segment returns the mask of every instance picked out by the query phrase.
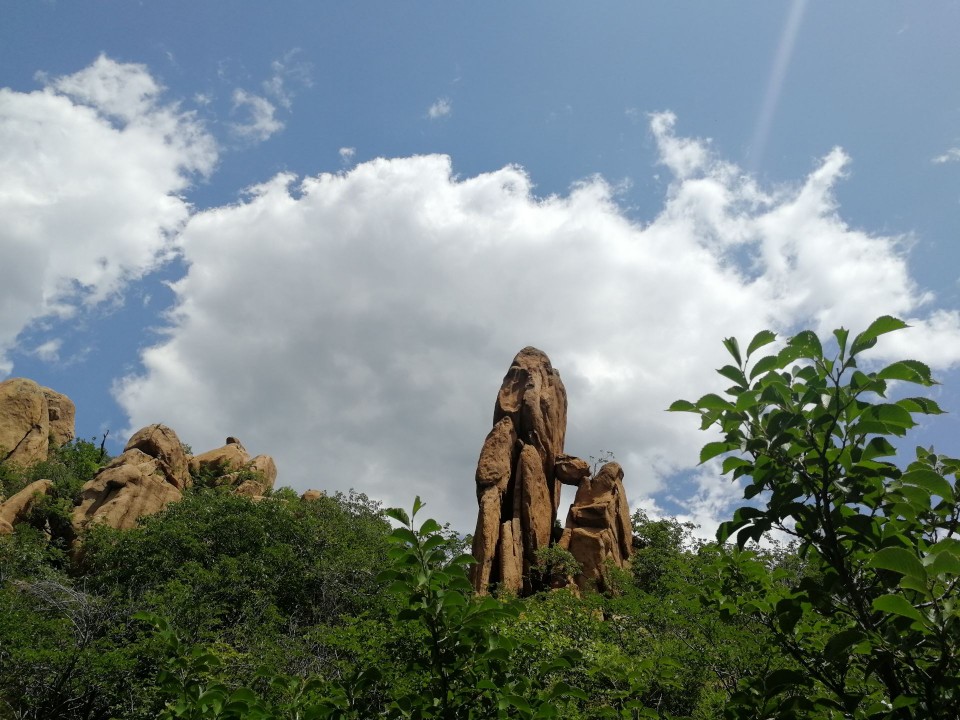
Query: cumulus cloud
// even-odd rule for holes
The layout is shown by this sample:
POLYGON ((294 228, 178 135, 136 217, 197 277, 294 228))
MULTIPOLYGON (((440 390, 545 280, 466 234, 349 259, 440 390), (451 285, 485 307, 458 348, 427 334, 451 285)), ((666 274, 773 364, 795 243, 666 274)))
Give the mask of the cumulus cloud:
POLYGON ((256 142, 263 142, 284 128, 284 123, 276 117, 276 108, 273 103, 263 97, 239 88, 233 92, 233 110, 246 116, 244 121, 231 123, 231 128, 235 135, 246 140, 256 142))
POLYGON ((341 147, 338 152, 342 163, 347 164, 353 161, 356 154, 356 149, 353 147, 341 147))
POLYGON ((427 111, 427 116, 432 120, 440 119, 448 116, 452 114, 452 101, 448 98, 439 98, 432 104, 430 106, 427 111))
POLYGON ((162 89, 142 65, 121 63, 104 56, 77 74, 46 80, 43 89, 31 93, 0 88, 0 212, 0 354, 0 377, 12 371, 8 355, 21 331, 40 317, 69 317, 79 306, 96 304, 119 293, 127 283, 153 270, 171 252, 171 238, 189 216, 189 206, 181 196, 195 174, 211 173, 217 158, 216 145, 193 114, 161 101, 162 89))
MULTIPOLYGON (((648 225, 630 220, 618 204, 613 189, 599 177, 583 181, 564 196, 535 197, 529 177, 517 166, 459 179, 445 155, 371 160, 345 172, 301 179, 285 173, 253 189, 242 203, 194 214, 178 240, 189 271, 174 286, 177 300, 164 341, 142 353, 144 371, 118 382, 115 393, 135 428, 164 418, 195 448, 214 447, 234 433, 252 450, 276 456, 283 482, 296 488, 359 489, 388 503, 407 505, 417 493, 431 502, 431 512, 465 530, 474 522, 473 471, 501 379, 516 351, 529 344, 547 351, 564 378, 570 401, 567 451, 585 457, 610 449, 624 466, 631 498, 679 496, 674 475, 695 465, 703 437, 690 417, 663 412, 672 400, 716 390, 724 335, 750 336, 762 327, 785 331, 808 324, 825 333, 840 324, 859 329, 884 312, 913 319, 910 354, 946 367, 960 360, 960 319, 915 286, 907 269, 904 240, 851 228, 841 218, 832 190, 850 161, 841 150, 831 150, 806 177, 792 187, 764 188, 715 154, 706 140, 676 136, 674 116, 664 113, 650 118, 661 161, 673 174, 662 210, 648 225)), ((702 477, 687 516, 706 523, 731 496, 725 480, 702 477)))

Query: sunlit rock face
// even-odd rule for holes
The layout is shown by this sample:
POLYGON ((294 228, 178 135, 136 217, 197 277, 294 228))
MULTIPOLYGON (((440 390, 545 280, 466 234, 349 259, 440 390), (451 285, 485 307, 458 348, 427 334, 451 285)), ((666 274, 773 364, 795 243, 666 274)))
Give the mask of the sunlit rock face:
POLYGON ((82 487, 80 504, 74 509, 72 520, 74 529, 78 536, 95 523, 103 523, 112 527, 123 529, 134 528, 140 518, 160 511, 170 503, 182 499, 182 492, 191 482, 188 467, 188 457, 180 440, 172 429, 159 423, 138 430, 129 440, 122 453, 99 471, 95 477, 82 487))
POLYGON ((573 578, 558 579, 560 584, 571 581, 581 588, 603 586, 603 573, 608 561, 623 568, 628 561, 632 545, 629 510, 622 484, 623 470, 615 463, 607 463, 593 479, 587 462, 564 453, 568 398, 559 374, 543 351, 527 346, 514 359, 501 385, 494 408, 493 425, 482 446, 475 477, 479 509, 473 545, 474 564, 471 577, 476 591, 483 594, 496 586, 509 593, 530 594, 544 579, 537 568, 537 552, 556 542, 574 555, 583 570, 573 578), (557 538, 554 531, 562 483, 578 487, 577 498, 569 512, 566 530, 557 538))
POLYGON ((51 445, 59 446, 74 439, 75 405, 68 397, 25 378, 11 378, 0 383, 0 460, 26 466, 46 459, 51 445))

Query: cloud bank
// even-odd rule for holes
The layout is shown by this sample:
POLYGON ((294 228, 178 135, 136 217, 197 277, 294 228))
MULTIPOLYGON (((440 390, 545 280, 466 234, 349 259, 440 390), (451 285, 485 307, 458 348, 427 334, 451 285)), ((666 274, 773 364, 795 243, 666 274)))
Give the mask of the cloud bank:
MULTIPOLYGON (((672 400, 721 388, 713 369, 725 362, 720 341, 726 334, 747 337, 764 327, 787 331, 804 324, 825 333, 841 324, 857 329, 884 312, 909 318, 916 327, 903 335, 907 354, 944 368, 960 360, 960 317, 915 286, 908 270, 904 240, 851 228, 842 220, 832 191, 850 163, 841 149, 831 150, 803 180, 790 187, 765 188, 714 153, 706 140, 677 136, 674 116, 663 112, 649 119, 661 161, 673 176, 660 213, 646 225, 628 218, 603 178, 586 179, 563 196, 538 198, 525 171, 514 166, 463 179, 453 173, 450 158, 438 155, 366 161, 347 172, 300 179, 284 173, 250 190, 243 202, 194 214, 176 240, 189 271, 174 287, 177 299, 164 341, 142 353, 143 371, 117 382, 115 395, 130 417, 130 429, 162 420, 196 448, 219 446, 227 434, 238 435, 252 451, 276 456, 283 484, 332 490, 356 488, 390 504, 408 505, 417 493, 429 501, 432 514, 469 531, 475 518, 473 468, 491 419, 494 396, 513 355, 527 344, 547 351, 566 382, 570 403, 567 451, 586 457, 609 449, 624 466, 632 499, 676 494, 675 473, 693 467, 704 438, 690 418, 662 412, 672 400)), ((733 490, 725 480, 696 478, 700 502, 689 514, 706 523, 733 490)), ((898 356, 905 350, 891 341, 877 349, 898 356)))
MULTIPOLYGON (((189 206, 182 196, 194 175, 211 173, 217 158, 216 144, 191 113, 183 111, 174 103, 162 104, 162 89, 142 65, 119 63, 102 55, 89 67, 73 75, 46 80, 42 90, 27 93, 0 88, 0 210, 0 353, 0 378, 11 372, 9 354, 20 332, 36 320, 49 316, 68 317, 81 306, 92 306, 116 295, 130 282, 146 274, 170 254, 172 237, 189 217, 189 206)), ((55 357, 58 343, 51 341, 37 350, 40 356, 55 357)))

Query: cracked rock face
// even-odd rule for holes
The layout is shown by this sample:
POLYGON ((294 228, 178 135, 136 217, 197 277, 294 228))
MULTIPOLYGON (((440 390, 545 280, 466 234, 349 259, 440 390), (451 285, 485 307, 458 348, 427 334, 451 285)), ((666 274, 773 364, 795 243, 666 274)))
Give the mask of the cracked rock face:
POLYGON ((26 378, 11 378, 0 383, 0 462, 5 461, 25 466, 46 459, 51 444, 60 445, 74 438, 75 406, 68 397, 26 378))

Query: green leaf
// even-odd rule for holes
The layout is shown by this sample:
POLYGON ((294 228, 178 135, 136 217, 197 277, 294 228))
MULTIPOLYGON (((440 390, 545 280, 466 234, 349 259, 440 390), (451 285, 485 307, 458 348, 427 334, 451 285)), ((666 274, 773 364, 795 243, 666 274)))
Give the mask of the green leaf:
POLYGON ((697 407, 702 410, 715 410, 722 411, 733 410, 734 406, 726 400, 715 394, 710 393, 703 396, 696 403, 697 407))
POLYGON ((384 510, 384 514, 388 517, 392 518, 403 524, 408 526, 410 524, 410 520, 406 512, 401 508, 388 508, 384 510))
POLYGON ((762 330, 756 334, 749 344, 747 351, 747 357, 748 359, 756 350, 773 342, 776 338, 776 334, 769 330, 762 330))
POLYGON ((910 397, 898 400, 896 404, 912 413, 918 413, 934 415, 945 413, 936 402, 927 398, 917 397, 910 397))
POLYGON ((916 423, 909 412, 897 404, 884 403, 867 407, 861 416, 866 419, 876 420, 884 424, 897 426, 905 428, 914 427, 916 423))
POLYGON ((872 606, 875 610, 908 618, 922 623, 924 619, 923 615, 901 595, 891 594, 887 594, 879 597, 873 601, 872 606))
POLYGON ((433 519, 429 519, 424 522, 419 531, 419 533, 421 536, 441 531, 441 527, 437 521, 433 519))
POLYGON ((877 339, 880 335, 909 327, 905 322, 897 318, 890 316, 882 316, 877 319, 863 332, 856 336, 851 347, 850 353, 851 357, 856 355, 863 351, 872 347, 876 344, 877 339))
POLYGON ((920 560, 911 552, 904 548, 896 547, 886 547, 876 552, 868 563, 871 567, 889 570, 902 574, 922 579, 926 578, 926 572, 920 560))
POLYGON ((727 365, 717 370, 719 374, 741 385, 745 386, 747 382, 746 378, 740 369, 732 365, 727 365))
POLYGON ((744 458, 736 456, 731 456, 723 459, 722 472, 724 474, 728 474, 733 470, 740 467, 751 466, 751 462, 744 458))
POLYGON ((749 374, 749 378, 752 382, 754 378, 762 374, 776 369, 780 369, 782 366, 777 355, 772 355, 763 357, 754 365, 749 374))
POLYGON ((704 446, 700 452, 700 465, 715 457, 726 452, 738 449, 738 445, 727 442, 711 442, 704 446))
POLYGON ((734 359, 738 366, 743 364, 742 361, 739 349, 739 344, 735 337, 731 337, 723 340, 723 344, 734 359))
POLYGON ((848 628, 837 633, 828 641, 824 648, 824 654, 827 658, 832 660, 842 655, 845 655, 850 648, 858 643, 865 638, 865 634, 860 630, 856 628, 848 628))
POLYGON ((941 498, 952 499, 954 494, 953 488, 949 482, 937 472, 927 469, 919 469, 906 472, 899 478, 904 484, 913 485, 922 488, 931 494, 940 496, 941 498))
POLYGON ((685 400, 677 400, 670 405, 667 411, 674 412, 699 412, 695 404, 685 400))
POLYGON ((929 555, 923 560, 931 560, 927 566, 928 572, 934 575, 939 575, 948 574, 960 576, 960 557, 950 552, 941 552, 934 555, 929 555))
POLYGON ((805 330, 792 337, 788 342, 788 346, 795 348, 802 353, 800 357, 812 359, 822 359, 823 355, 822 346, 819 339, 815 333, 809 330, 805 330))
POLYGON ((842 361, 845 355, 848 335, 849 331, 843 328, 834 329, 833 333, 837 340, 839 348, 839 355, 842 361))
POLYGON ((892 380, 899 380, 927 386, 935 384, 931 377, 931 372, 928 366, 916 360, 903 360, 892 364, 879 371, 876 375, 877 379, 892 380))

